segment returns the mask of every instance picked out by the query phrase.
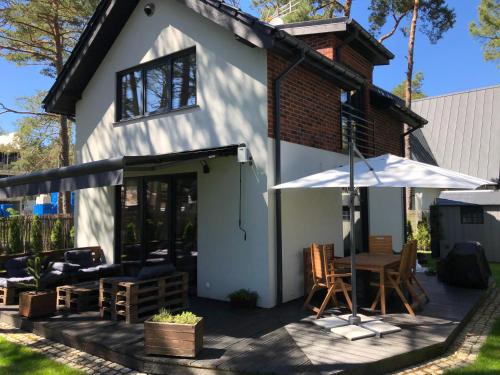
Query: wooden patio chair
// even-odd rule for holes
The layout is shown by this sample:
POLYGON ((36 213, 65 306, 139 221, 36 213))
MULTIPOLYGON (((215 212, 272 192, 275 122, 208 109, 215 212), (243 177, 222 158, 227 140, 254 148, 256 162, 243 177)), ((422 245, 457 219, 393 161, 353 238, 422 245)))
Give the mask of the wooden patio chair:
MULTIPOLYGON (((416 251, 416 247, 410 242, 403 246, 399 270, 387 271, 385 275, 385 288, 396 291, 410 315, 415 316, 414 309, 420 302, 420 301, 411 284, 410 281, 412 270, 413 252, 416 251), (403 293, 403 288, 406 288, 410 293, 415 302, 412 307, 403 293)), ((380 302, 381 298, 381 292, 379 287, 377 295, 372 304, 371 309, 374 310, 380 302)), ((379 282, 371 282, 372 286, 380 287, 379 282)))
POLYGON ((369 237, 369 253, 376 254, 393 254, 392 240, 392 236, 386 235, 373 235, 369 237))
POLYGON ((339 305, 335 294, 342 292, 350 309, 352 310, 352 303, 348 292, 352 289, 350 284, 344 281, 344 279, 351 276, 351 273, 346 273, 336 270, 330 256, 333 252, 333 245, 324 245, 312 244, 310 248, 312 273, 313 277, 313 285, 311 290, 308 295, 304 304, 304 309, 310 309, 316 313, 316 318, 320 318, 331 299, 337 307, 339 305), (311 306, 310 302, 315 293, 323 289, 327 289, 327 293, 320 307, 311 306))
POLYGON ((411 267, 410 283, 415 286, 418 291, 420 291, 420 295, 418 297, 420 301, 420 297, 421 297, 426 301, 424 302, 429 302, 430 300, 425 290, 421 284, 418 280, 416 276, 417 254, 418 247, 417 245, 417 241, 415 240, 410 241, 410 242, 414 248, 412 252, 413 258, 411 262, 412 268, 411 267))

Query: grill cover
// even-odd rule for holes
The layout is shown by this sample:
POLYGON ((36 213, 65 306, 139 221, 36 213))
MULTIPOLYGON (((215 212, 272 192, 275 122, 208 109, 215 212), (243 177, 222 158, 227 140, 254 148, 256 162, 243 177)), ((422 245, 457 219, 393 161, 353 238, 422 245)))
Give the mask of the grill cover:
POLYGON ((488 287, 491 271, 485 255, 484 250, 480 242, 466 242, 456 243, 453 248, 448 254, 445 259, 440 262, 438 270, 438 277, 440 281, 451 285, 469 288, 473 288, 484 289, 488 287))

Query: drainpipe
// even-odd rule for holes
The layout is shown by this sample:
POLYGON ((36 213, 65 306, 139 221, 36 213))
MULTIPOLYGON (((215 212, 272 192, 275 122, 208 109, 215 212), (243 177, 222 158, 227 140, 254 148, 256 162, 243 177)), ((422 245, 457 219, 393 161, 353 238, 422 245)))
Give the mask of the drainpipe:
MULTIPOLYGON (((281 134, 280 101, 281 81, 293 70, 305 60, 305 53, 302 51, 301 55, 285 70, 273 81, 274 97, 274 126, 275 148, 275 163, 274 184, 277 185, 281 183, 281 134)), ((275 214, 276 248, 277 304, 281 304, 283 301, 283 280, 282 257, 282 227, 281 204, 281 190, 275 190, 275 214)))

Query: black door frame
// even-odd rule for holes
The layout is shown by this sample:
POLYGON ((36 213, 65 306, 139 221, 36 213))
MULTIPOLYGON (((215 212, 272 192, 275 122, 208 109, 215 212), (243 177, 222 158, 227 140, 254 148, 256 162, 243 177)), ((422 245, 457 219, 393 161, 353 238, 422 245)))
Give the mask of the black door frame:
MULTIPOLYGON (((175 234, 177 222, 177 214, 176 204, 177 192, 175 183, 177 179, 184 177, 194 177, 198 180, 197 172, 187 172, 185 173, 179 173, 160 175, 152 175, 132 177, 127 178, 138 180, 139 214, 141 217, 139 230, 141 241, 141 262, 144 263, 146 254, 146 237, 145 229, 146 211, 145 206, 146 198, 146 185, 148 181, 154 180, 163 181, 168 183, 168 204, 170 209, 166 213, 169 224, 167 229, 168 231, 168 240, 170 252, 170 260, 174 265, 176 264, 175 249, 176 241, 175 234)), ((114 251, 115 264, 121 264, 122 240, 122 230, 123 208, 124 201, 122 185, 115 186, 115 200, 114 251)), ((198 185, 195 186, 198 190, 198 185)))

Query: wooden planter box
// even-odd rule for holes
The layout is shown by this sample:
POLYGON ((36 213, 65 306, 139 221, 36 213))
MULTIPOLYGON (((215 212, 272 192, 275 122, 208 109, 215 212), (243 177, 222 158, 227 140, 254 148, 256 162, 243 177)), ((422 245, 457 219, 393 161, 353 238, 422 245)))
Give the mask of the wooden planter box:
POLYGON ((177 356, 182 357, 196 357, 203 347, 204 323, 203 318, 195 325, 167 323, 159 323, 148 320, 144 322, 145 354, 177 356))
POLYGON ((24 292, 19 295, 19 314, 25 317, 32 318, 47 316, 56 313, 56 303, 57 299, 55 291, 44 291, 38 292, 30 291, 28 292, 24 292))

